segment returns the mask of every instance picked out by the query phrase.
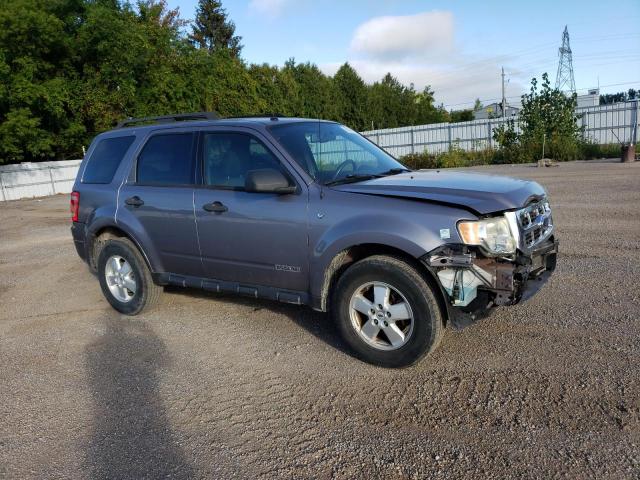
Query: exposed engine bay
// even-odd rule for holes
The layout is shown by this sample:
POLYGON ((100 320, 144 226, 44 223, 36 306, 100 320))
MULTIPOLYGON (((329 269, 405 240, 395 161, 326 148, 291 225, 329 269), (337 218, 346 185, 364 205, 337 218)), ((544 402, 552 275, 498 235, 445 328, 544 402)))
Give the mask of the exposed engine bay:
POLYGON ((549 237, 528 254, 519 253, 513 258, 487 257, 478 249, 464 245, 446 245, 431 252, 422 259, 437 277, 444 292, 448 298, 450 314, 457 316, 466 314, 472 320, 492 307, 511 305, 528 300, 542 287, 555 268, 558 244, 554 237, 549 237))

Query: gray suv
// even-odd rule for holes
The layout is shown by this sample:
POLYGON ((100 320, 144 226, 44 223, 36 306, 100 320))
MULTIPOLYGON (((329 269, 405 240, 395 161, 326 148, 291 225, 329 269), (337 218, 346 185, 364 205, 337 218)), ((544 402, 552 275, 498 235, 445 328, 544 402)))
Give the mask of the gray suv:
POLYGON ((495 306, 516 304, 534 295, 555 269, 557 248, 549 201, 545 190, 535 182, 497 176, 455 171, 410 171, 375 144, 345 126, 329 121, 275 117, 220 119, 211 114, 180 115, 126 120, 113 130, 96 136, 80 168, 71 196, 72 234, 78 254, 96 272, 105 297, 117 311, 134 316, 156 301, 165 284, 265 298, 330 312, 347 344, 365 361, 388 367, 408 366, 436 348, 447 324, 462 325, 489 312, 495 306))

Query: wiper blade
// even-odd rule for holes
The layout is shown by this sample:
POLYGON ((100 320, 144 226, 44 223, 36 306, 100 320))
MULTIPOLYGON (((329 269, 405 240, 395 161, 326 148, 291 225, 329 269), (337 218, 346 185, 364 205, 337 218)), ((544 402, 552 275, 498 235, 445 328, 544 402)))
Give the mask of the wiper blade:
POLYGON ((324 183, 325 186, 329 186, 350 183, 354 183, 360 181, 368 180, 376 178, 381 178, 387 176, 394 175, 406 172, 410 172, 412 170, 405 168, 393 168, 383 172, 375 174, 350 174, 345 177, 324 183))
POLYGON ((351 174, 339 179, 329 181, 324 183, 325 186, 331 186, 350 183, 353 183, 361 181, 370 180, 375 178, 379 178, 383 175, 373 174, 351 174))
POLYGON ((412 170, 405 168, 394 168, 390 169, 377 175, 382 176, 386 176, 399 174, 402 173, 409 172, 412 170))

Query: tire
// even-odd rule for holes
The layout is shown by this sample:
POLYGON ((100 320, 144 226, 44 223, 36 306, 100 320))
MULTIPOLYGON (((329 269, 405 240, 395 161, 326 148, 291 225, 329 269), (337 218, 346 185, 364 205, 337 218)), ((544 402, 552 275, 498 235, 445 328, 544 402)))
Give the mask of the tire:
POLYGON ((409 366, 434 350, 438 346, 444 330, 443 317, 433 289, 418 271, 404 260, 394 257, 381 255, 368 257, 353 264, 340 277, 336 285, 333 296, 332 315, 343 337, 359 358, 369 363, 384 367, 396 368, 409 366), (378 303, 379 299, 385 299, 386 303, 378 303))
POLYGON ((144 259, 135 244, 126 238, 108 239, 101 248, 97 263, 100 286, 105 297, 114 309, 121 313, 128 315, 136 315, 149 308, 156 303, 164 288, 154 283, 149 269, 144 259), (120 270, 115 266, 120 265, 120 270))

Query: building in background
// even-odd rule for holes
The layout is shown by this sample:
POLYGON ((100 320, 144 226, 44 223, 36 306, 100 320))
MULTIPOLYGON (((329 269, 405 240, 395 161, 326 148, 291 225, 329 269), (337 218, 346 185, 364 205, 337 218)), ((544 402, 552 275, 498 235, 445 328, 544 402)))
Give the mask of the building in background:
POLYGON ((590 89, 587 94, 583 95, 577 95, 577 108, 583 107, 587 107, 598 106, 600 103, 600 98, 599 89, 590 89))
MULTIPOLYGON (((474 111, 474 120, 483 119, 494 118, 498 118, 502 117, 502 105, 497 102, 484 106, 481 110, 474 111)), ((507 105, 505 109, 505 117, 512 117, 518 115, 519 109, 515 107, 507 105)))

